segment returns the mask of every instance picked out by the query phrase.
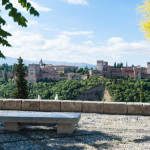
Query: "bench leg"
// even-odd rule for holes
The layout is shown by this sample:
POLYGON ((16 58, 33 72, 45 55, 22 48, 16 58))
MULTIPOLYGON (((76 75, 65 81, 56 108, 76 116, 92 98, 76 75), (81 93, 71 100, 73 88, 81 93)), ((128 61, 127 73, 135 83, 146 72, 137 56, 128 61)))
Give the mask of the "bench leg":
POLYGON ((72 134, 73 133, 75 128, 74 124, 57 124, 57 133, 66 134, 72 134))
POLYGON ((4 130, 13 131, 18 131, 22 129, 23 127, 24 126, 20 124, 15 122, 5 122, 4 125, 4 130))

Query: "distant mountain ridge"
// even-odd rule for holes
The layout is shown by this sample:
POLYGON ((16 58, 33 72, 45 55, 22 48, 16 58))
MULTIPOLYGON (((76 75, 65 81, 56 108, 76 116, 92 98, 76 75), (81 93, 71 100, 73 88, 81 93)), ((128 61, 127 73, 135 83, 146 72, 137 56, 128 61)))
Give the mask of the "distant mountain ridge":
MULTIPOLYGON (((88 68, 92 68, 90 67, 94 68, 97 66, 95 65, 94 65, 82 62, 80 63, 63 62, 49 61, 44 61, 44 60, 42 61, 46 64, 59 65, 69 65, 78 66, 79 68, 83 68, 87 66, 88 68)), ((6 64, 11 65, 18 62, 17 58, 6 57, 6 59, 0 59, 0 65, 5 64, 3 63, 8 63, 6 64)), ((40 59, 39 61, 33 61, 23 60, 25 65, 29 66, 27 65, 32 64, 39 64, 40 59)))

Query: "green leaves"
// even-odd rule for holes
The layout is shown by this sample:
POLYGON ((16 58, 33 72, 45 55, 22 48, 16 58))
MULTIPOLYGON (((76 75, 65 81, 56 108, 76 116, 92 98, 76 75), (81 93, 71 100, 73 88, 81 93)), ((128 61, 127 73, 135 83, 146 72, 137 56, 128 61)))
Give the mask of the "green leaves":
POLYGON ((8 37, 6 36, 11 36, 11 34, 7 32, 0 28, 0 36, 4 38, 8 37))
POLYGON ((2 44, 2 45, 7 47, 11 47, 11 46, 8 42, 8 41, 0 37, 0 44, 2 44))
POLYGON ((0 24, 5 25, 6 23, 6 22, 0 15, 0 24))
POLYGON ((32 6, 30 9, 30 14, 33 14, 35 16, 39 16, 39 14, 32 6))
POLYGON ((28 2, 26 7, 28 11, 30 7, 31 9, 31 4, 29 3, 28 2))
POLYGON ((23 60, 20 56, 18 60, 18 64, 16 64, 15 68, 15 72, 16 78, 15 80, 16 88, 13 93, 13 97, 18 99, 20 98, 27 99, 28 97, 27 85, 27 81, 25 79, 25 75, 26 75, 24 67, 23 60))
POLYGON ((6 10, 14 8, 12 7, 14 6, 10 3, 8 3, 5 7, 6 10))
MULTIPOLYGON (((11 34, 2 29, 1 30, 1 25, 0 27, 0 44, 4 46, 11 47, 11 46, 8 42, 8 41, 4 39, 7 38, 7 37, 12 35, 11 34)), ((1 51, 0 52, 0 58, 5 58, 5 57, 1 51)))
MULTIPOLYGON (((14 22, 19 23, 17 24, 23 27, 27 27, 27 22, 28 22, 26 18, 19 12, 18 11, 13 5, 13 4, 8 1, 10 0, 2 0, 2 6, 4 6, 5 10, 8 10, 9 11, 8 16, 12 17, 14 22)), ((4 46, 10 47, 11 46, 7 40, 6 41, 7 36, 11 36, 11 34, 6 31, 5 31, 1 29, 1 25, 5 25, 6 23, 6 22, 0 15, 0 44, 4 46)), ((26 1, 28 0, 18 0, 18 2, 23 8, 27 8, 26 9, 30 14, 35 16, 39 16, 39 14, 35 9, 29 2, 26 1)), ((0 50, 0 58, 4 58, 4 56, 2 52, 0 50)))
POLYGON ((28 2, 26 1, 28 0, 18 0, 18 1, 24 9, 25 7, 27 11, 29 11, 30 14, 35 16, 39 16, 39 13, 34 9, 36 8, 32 7, 32 5, 28 2))
POLYGON ((5 57, 1 51, 0 52, 0 58, 5 58, 5 57))
POLYGON ((19 4, 20 3, 22 7, 26 7, 27 3, 27 1, 25 0, 18 0, 19 4))
MULTIPOLYGON (((12 3, 9 2, 9 0, 2 0, 2 5, 3 5, 5 6, 5 10, 10 10, 8 14, 9 14, 9 16, 13 18, 14 22, 15 22, 19 23, 17 24, 23 27, 27 27, 27 19, 23 16, 22 15, 20 12, 19 13, 15 7, 13 7, 12 3)), ((27 12, 28 10, 30 14, 35 16, 39 16, 39 14, 32 5, 28 2, 26 1, 28 0, 18 0, 18 4, 19 2, 23 8, 26 8, 27 12)), ((0 24, 1 22, 4 26, 6 22, 0 17, 0 24)))
POLYGON ((8 0, 2 0, 2 5, 4 5, 8 3, 10 1, 8 0))

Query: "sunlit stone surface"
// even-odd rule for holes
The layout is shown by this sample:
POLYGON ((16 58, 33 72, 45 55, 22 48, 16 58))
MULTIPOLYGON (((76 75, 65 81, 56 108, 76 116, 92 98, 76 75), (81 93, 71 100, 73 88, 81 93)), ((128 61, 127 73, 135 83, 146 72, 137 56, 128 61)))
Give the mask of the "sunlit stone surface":
POLYGON ((57 133, 71 134, 73 133, 75 128, 75 124, 76 124, 79 122, 81 115, 80 113, 73 113, 67 112, 69 113, 61 112, 39 112, 21 111, 0 111, 0 122, 3 122, 4 124, 4 129, 10 131, 17 131, 22 130, 25 124, 28 125, 34 124, 43 125, 43 124, 47 125, 52 124, 56 124, 57 126, 57 133))
POLYGON ((94 114, 83 113, 81 115, 81 119, 78 126, 76 126, 75 133, 72 135, 57 134, 56 127, 44 126, 27 126, 22 130, 18 132, 7 132, 3 130, 3 124, 0 124, 0 150, 34 150, 32 149, 39 150, 96 150, 107 150, 105 149, 116 150, 146 150, 150 149, 150 116, 138 116, 116 115, 110 115, 98 114, 92 113, 94 114))

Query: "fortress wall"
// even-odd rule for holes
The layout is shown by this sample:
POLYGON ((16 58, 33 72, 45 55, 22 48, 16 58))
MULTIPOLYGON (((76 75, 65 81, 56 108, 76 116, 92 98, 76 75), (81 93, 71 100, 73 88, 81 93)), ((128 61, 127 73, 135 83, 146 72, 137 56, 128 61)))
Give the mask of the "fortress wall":
POLYGON ((92 113, 111 114, 131 115, 150 115, 150 103, 139 103, 127 102, 129 103, 123 102, 112 102, 92 101, 83 101, 63 100, 42 100, 28 99, 24 100, 18 99, 0 99, 0 110, 17 110, 36 111, 56 112, 79 112, 92 113))

